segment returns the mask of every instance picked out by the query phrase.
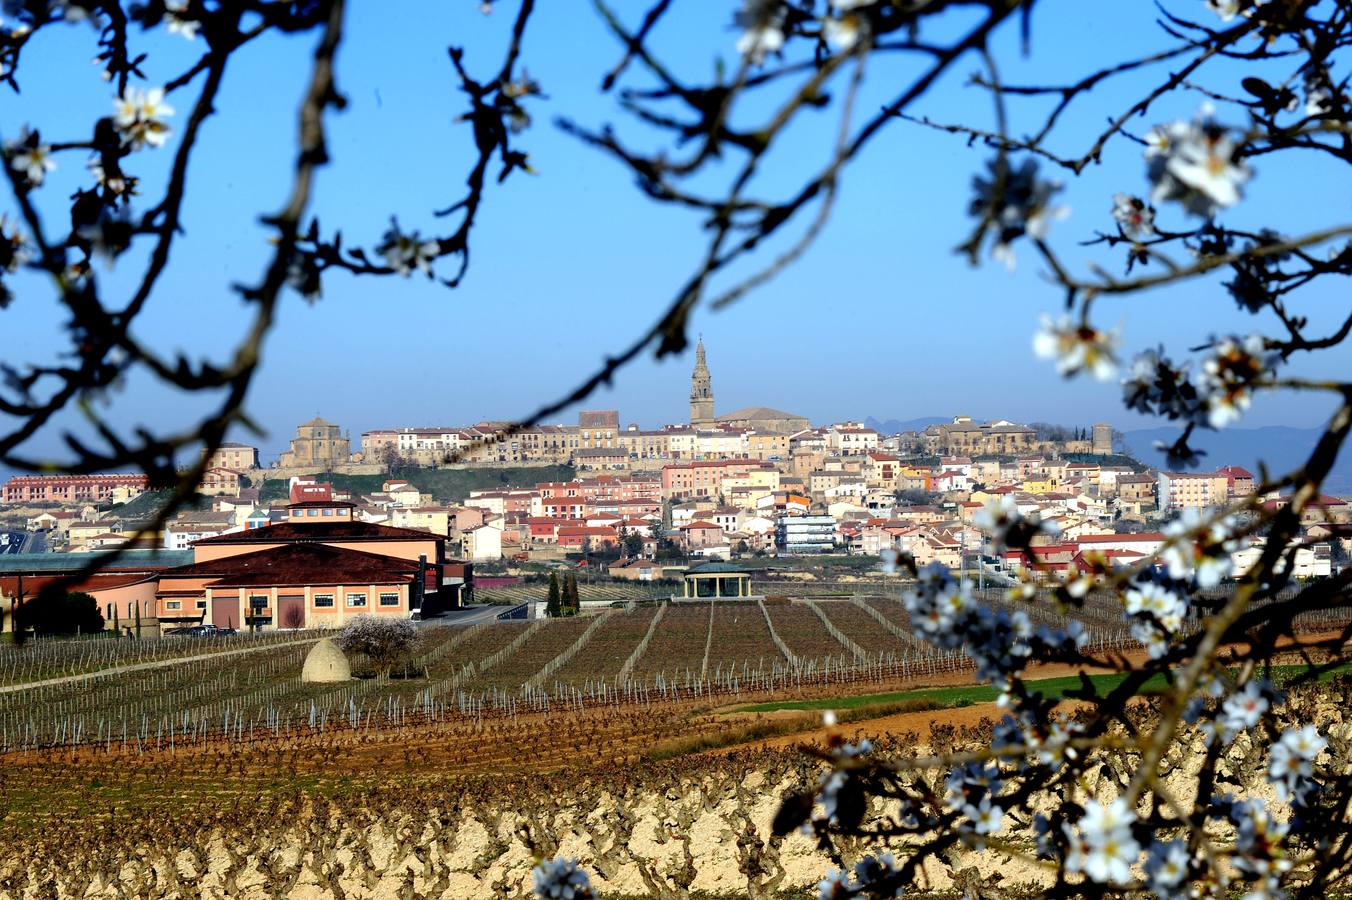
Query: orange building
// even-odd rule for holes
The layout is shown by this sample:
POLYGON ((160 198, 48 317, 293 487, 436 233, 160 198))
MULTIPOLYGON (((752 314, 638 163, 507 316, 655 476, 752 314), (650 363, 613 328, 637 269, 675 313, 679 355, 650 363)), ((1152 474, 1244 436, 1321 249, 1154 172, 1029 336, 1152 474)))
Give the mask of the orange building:
POLYGON ((354 504, 340 501, 306 501, 289 505, 287 519, 268 526, 209 537, 193 543, 194 563, 161 572, 157 594, 160 621, 167 627, 205 621, 223 628, 247 626, 261 629, 338 627, 357 614, 409 616, 415 610, 456 607, 472 595, 472 565, 446 560, 444 536, 425 531, 362 522, 353 518, 354 504))

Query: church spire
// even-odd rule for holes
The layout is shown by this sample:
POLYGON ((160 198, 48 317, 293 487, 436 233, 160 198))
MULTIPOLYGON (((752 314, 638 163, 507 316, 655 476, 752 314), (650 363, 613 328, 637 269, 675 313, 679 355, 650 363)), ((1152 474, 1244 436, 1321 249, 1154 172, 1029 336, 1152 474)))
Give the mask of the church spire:
POLYGON ((705 351, 701 336, 697 344, 695 364, 691 380, 690 409, 690 420, 692 425, 711 425, 714 420, 714 400, 711 383, 711 377, 707 365, 705 351))

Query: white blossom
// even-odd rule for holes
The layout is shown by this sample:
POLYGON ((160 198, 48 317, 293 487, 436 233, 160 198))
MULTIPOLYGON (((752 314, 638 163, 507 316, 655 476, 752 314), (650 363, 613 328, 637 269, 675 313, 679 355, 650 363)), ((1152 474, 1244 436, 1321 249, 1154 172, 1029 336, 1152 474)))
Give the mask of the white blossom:
POLYGON ((41 185, 45 179, 46 173, 56 169, 56 161, 52 158, 50 145, 36 142, 32 133, 25 127, 17 139, 6 143, 5 149, 10 168, 33 187, 41 185))
POLYGON ((1327 746, 1327 741, 1311 723, 1300 727, 1287 730, 1272 747, 1269 753, 1269 780, 1274 784, 1279 800, 1290 801, 1302 793, 1302 788, 1310 785, 1314 772, 1314 761, 1327 746))
POLYGON ((0 212, 0 270, 11 273, 15 272, 28 261, 29 257, 26 241, 16 224, 10 221, 9 216, 0 212))
POLYGON ((968 805, 963 808, 964 814, 974 822, 974 831, 979 835, 987 835, 999 832, 1004 827, 1004 810, 993 802, 988 794, 976 806, 968 805))
POLYGON ((189 40, 194 40, 201 26, 201 22, 184 14, 188 13, 188 3, 184 0, 168 0, 165 5, 166 11, 165 19, 167 31, 171 34, 178 34, 189 40))
POLYGON ((1078 823, 1077 833, 1071 834, 1071 851, 1066 860, 1066 868, 1071 871, 1079 871, 1095 882, 1124 885, 1131 880, 1130 867, 1138 861, 1142 850, 1130 830, 1137 818, 1124 799, 1120 797, 1105 805, 1095 800, 1085 805, 1085 813, 1078 823))
POLYGON ((122 96, 115 99, 114 124, 122 135, 123 143, 136 150, 143 146, 159 147, 166 142, 170 129, 164 120, 174 113, 174 109, 164 102, 165 90, 161 88, 144 89, 129 87, 122 96))
POLYGON ((1203 527, 1204 515, 1202 510, 1191 508, 1183 511, 1179 518, 1164 528, 1164 535, 1172 541, 1161 551, 1160 559, 1167 567, 1170 577, 1177 579, 1195 578, 1198 587, 1205 589, 1217 586, 1232 570, 1231 552, 1240 548, 1241 542, 1233 537, 1234 519, 1228 517, 1203 527))
POLYGON ((388 264, 397 273, 406 277, 416 270, 425 273, 429 278, 433 276, 432 263, 440 251, 440 244, 435 240, 423 241, 417 232, 407 233, 400 231, 396 222, 384 235, 382 244, 377 248, 388 264))
POLYGON ((1206 6, 1214 12, 1222 21, 1227 22, 1235 18, 1240 13, 1240 5, 1239 0, 1205 0, 1206 6))
POLYGON ((822 34, 829 45, 834 49, 840 52, 848 52, 854 48, 866 33, 867 23, 862 17, 856 14, 846 14, 838 18, 828 17, 822 21, 822 34))
POLYGON ((1140 198, 1124 193, 1116 193, 1114 197, 1113 217, 1119 224, 1124 235, 1134 241, 1155 236, 1157 232, 1154 227, 1155 209, 1140 198))
POLYGON ((818 894, 819 900, 840 900, 854 896, 854 892, 849 874, 841 870, 832 868, 818 884, 818 894))
POLYGON ((1069 207, 1052 203, 1052 197, 1064 187, 1059 181, 1039 178, 1037 161, 1028 157, 1017 167, 1010 166, 1003 158, 997 157, 988 164, 990 175, 974 177, 973 184, 975 196, 968 210, 996 232, 996 240, 991 254, 1013 271, 1015 261, 1011 242, 1024 235, 1040 240, 1046 237, 1051 221, 1064 218, 1069 214, 1069 207))
POLYGON ((745 0, 743 7, 735 16, 735 24, 744 30, 737 43, 737 50, 750 64, 760 65, 767 54, 776 53, 781 49, 785 41, 784 26, 786 22, 786 12, 780 0, 745 0))
POLYGON ((1251 680, 1238 692, 1234 693, 1223 702, 1220 713, 1222 723, 1228 731, 1237 732, 1255 726, 1269 707, 1269 702, 1265 694, 1264 684, 1256 680, 1251 680))
POLYGON ((587 900, 596 896, 592 888, 587 873, 579 868, 575 859, 558 857, 539 863, 532 871, 534 894, 545 900, 587 900))
POLYGON ((1192 382, 1205 411, 1207 424, 1216 429, 1235 423, 1250 406, 1254 383, 1278 364, 1280 358, 1266 350, 1266 343, 1261 335, 1253 334, 1245 338, 1227 337, 1217 342, 1211 354, 1205 359, 1192 382))
POLYGON ((1152 890, 1162 898, 1176 896, 1175 889, 1182 883, 1188 872, 1190 858, 1185 842, 1177 839, 1166 842, 1157 842, 1152 845, 1145 866, 1148 881, 1152 890))
POLYGON ((1204 109, 1200 118, 1192 123, 1177 122, 1154 128, 1145 137, 1148 175, 1154 186, 1153 201, 1175 200, 1193 214, 1210 217, 1220 208, 1232 207, 1241 198, 1240 187, 1253 173, 1239 158, 1240 145, 1229 136, 1227 129, 1211 119, 1209 110, 1204 109))
POLYGON ((1068 315, 1063 315, 1056 319, 1044 314, 1040 331, 1035 335, 1033 347, 1037 356, 1055 360, 1058 372, 1066 378, 1086 371, 1098 380, 1109 380, 1115 376, 1118 365, 1113 351, 1119 342, 1116 330, 1106 332, 1095 328, 1086 322, 1077 322, 1068 315))

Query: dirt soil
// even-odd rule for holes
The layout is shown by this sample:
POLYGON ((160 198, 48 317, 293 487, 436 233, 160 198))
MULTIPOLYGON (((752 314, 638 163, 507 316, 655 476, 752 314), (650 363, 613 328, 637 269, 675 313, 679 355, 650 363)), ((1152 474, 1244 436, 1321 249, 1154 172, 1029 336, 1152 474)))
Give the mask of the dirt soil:
MULTIPOLYGON (((787 749, 804 746, 825 748, 831 738, 843 736, 852 741, 871 736, 913 733, 922 736, 928 735, 932 725, 975 727, 985 720, 996 722, 1005 714, 993 701, 968 706, 900 713, 851 722, 835 727, 822 727, 756 740, 717 750, 707 751, 704 755, 717 755, 736 750, 759 749, 787 749)), ((1109 674, 1115 670, 1096 667, 1085 667, 1062 664, 1036 664, 1027 670, 1026 681, 1086 674, 1109 674)), ((1339 639, 1342 632, 1332 631, 1280 638, 1277 646, 1291 654, 1289 662, 1299 663, 1297 653, 1303 648, 1339 639)), ((929 688, 972 685, 971 673, 957 672, 937 676, 921 684, 905 687, 905 691, 922 691, 929 688)), ((793 719, 811 711, 786 709, 761 713, 725 712, 725 716, 736 719, 793 719)), ((1120 654, 1134 666, 1143 664, 1149 658, 1144 650, 1120 654)), ((1065 701, 1058 705, 1059 710, 1070 711, 1083 704, 1075 701, 1065 701)), ((1221 649, 1221 659, 1225 658, 1226 650, 1239 650, 1238 644, 1221 649)))

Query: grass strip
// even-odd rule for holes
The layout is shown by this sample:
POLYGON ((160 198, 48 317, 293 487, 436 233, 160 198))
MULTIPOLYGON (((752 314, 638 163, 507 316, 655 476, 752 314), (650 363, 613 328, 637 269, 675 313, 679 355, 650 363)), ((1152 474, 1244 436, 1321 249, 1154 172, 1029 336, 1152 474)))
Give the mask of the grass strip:
MULTIPOLYGON (((929 701, 939 708, 944 708, 992 702, 999 696, 999 691, 988 685, 972 685, 800 700, 774 701, 744 706, 726 711, 732 713, 753 713, 783 710, 847 710, 915 701, 929 701)), ((1050 698, 1061 698, 1083 688, 1081 676, 1061 676, 1050 678, 1029 680, 1025 683, 1029 690, 1050 698)), ((1309 665, 1274 665, 1262 673, 1279 686, 1310 671, 1309 665)), ((1097 695, 1102 696, 1117 688, 1128 677, 1122 673, 1088 675, 1097 695)), ((1168 688, 1169 680, 1162 674, 1156 674, 1143 683, 1138 695, 1160 694, 1168 688)), ((1327 682, 1340 675, 1352 673, 1352 662, 1321 672, 1316 681, 1327 682)))

